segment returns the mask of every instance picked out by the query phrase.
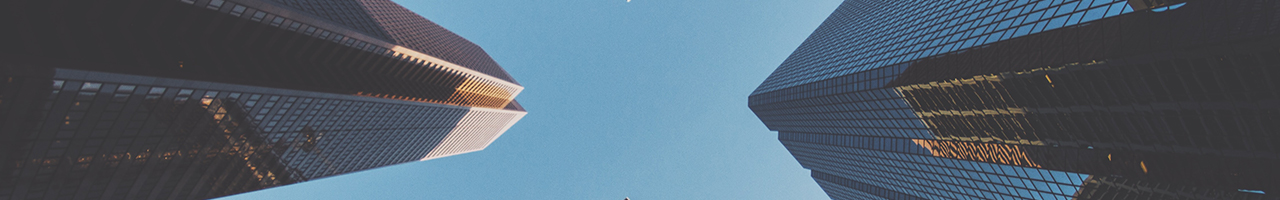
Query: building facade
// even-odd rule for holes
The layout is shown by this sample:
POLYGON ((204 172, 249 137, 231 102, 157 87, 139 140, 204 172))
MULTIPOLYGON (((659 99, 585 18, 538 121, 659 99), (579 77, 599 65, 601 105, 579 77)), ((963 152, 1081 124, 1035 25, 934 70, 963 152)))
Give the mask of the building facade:
POLYGON ((778 131, 780 140, 832 199, 1271 199, 1280 189, 1280 129, 1274 119, 1280 119, 1280 67, 1280 2, 1258 0, 1212 1, 1129 1, 1095 0, 967 1, 939 2, 847 0, 750 96, 750 107, 771 130, 778 131))
POLYGON ((0 161, 0 199, 209 199, 390 165, 455 155, 484 149, 527 113, 513 98, 524 89, 477 45, 388 0, 138 0, 108 1, 56 0, 52 1, 8 1, 0 4, 2 26, 10 28, 0 34, 0 161))

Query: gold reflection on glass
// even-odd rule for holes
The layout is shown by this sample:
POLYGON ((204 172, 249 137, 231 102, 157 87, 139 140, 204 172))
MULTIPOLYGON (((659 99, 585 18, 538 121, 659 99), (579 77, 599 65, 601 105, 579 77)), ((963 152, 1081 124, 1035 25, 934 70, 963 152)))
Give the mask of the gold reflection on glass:
POLYGON ((972 78, 955 79, 947 81, 936 81, 925 83, 908 85, 896 87, 897 90, 901 93, 907 91, 922 89, 928 90, 935 89, 940 89, 951 88, 964 85, 969 85, 986 84, 986 82, 999 82, 1003 80, 1000 75, 991 74, 989 75, 983 75, 975 76, 972 78))
POLYGON ((206 97, 201 99, 201 103, 203 107, 211 114, 214 122, 220 130, 225 133, 232 133, 239 123, 234 120, 228 120, 224 121, 223 119, 226 118, 228 111, 224 108, 222 100, 216 100, 210 97, 206 97))
POLYGON ((937 136, 936 139, 941 140, 955 141, 970 142, 997 142, 1009 144, 1034 145, 1043 146, 1046 144, 1042 141, 1036 141, 1024 139, 1005 139, 997 137, 986 137, 972 136, 968 137, 956 136, 937 136))
POLYGON ((1042 166, 1034 162, 1028 157, 1026 152, 1016 145, 987 143, 930 140, 916 139, 912 139, 916 144, 929 150, 933 156, 957 159, 986 162, 1028 167, 1040 168, 1042 166))
POLYGON ((1014 108, 1012 107, 1010 108, 983 109, 981 110, 935 110, 929 111, 915 112, 918 116, 923 117, 948 116, 966 116, 989 115, 1001 115, 1024 114, 1027 112, 1024 108, 1014 108))
POLYGON ((409 97, 396 95, 384 94, 369 93, 363 92, 358 92, 354 95, 360 96, 380 98, 401 100, 408 101, 422 102, 431 103, 441 104, 456 105, 461 105, 456 103, 450 103, 431 99, 423 98, 409 97))
POLYGON ((303 150, 308 152, 317 153, 316 147, 320 140, 324 134, 323 132, 319 132, 315 130, 310 126, 306 126, 301 130, 302 136, 306 138, 304 141, 295 145, 295 148, 299 148, 303 150))
POLYGON ((497 107, 504 107, 511 101, 513 97, 509 91, 507 91, 496 85, 484 82, 474 79, 466 79, 456 88, 456 92, 452 94, 447 101, 450 102, 465 102, 470 104, 487 105, 491 105, 497 107))
POLYGON ((371 93, 362 91, 353 94, 357 96, 361 96, 421 102, 440 104, 474 107, 503 108, 514 99, 514 95, 515 91, 508 89, 497 83, 491 82, 485 80, 466 78, 458 86, 454 88, 454 93, 450 94, 449 99, 441 100, 386 94, 371 93))
POLYGON ((962 78, 899 86, 894 89, 912 108, 914 113, 926 126, 934 131, 934 139, 939 140, 977 142, 998 142, 1008 144, 1035 145, 1046 145, 1037 135, 1026 133, 1026 130, 1037 130, 1024 118, 1033 111, 1015 101, 1013 93, 1021 92, 1007 90, 1005 83, 1016 77, 1036 77, 1043 76, 1045 82, 1039 82, 1055 88, 1054 81, 1046 72, 1061 71, 1069 68, 1105 64, 1105 61, 1091 61, 1065 64, 1057 67, 1049 66, 1013 72, 1006 72, 974 76, 970 78, 962 78))

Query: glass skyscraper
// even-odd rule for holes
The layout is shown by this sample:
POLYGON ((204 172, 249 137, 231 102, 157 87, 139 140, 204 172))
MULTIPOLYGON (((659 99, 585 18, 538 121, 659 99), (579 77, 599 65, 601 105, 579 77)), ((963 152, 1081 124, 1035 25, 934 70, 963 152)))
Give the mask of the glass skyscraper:
POLYGON ((1280 190, 1280 62, 1280 2, 1263 0, 1197 1, 1167 0, 1128 0, 906 1, 846 0, 799 48, 750 95, 749 106, 770 129, 778 132, 780 140, 832 199, 1272 199, 1280 190))
POLYGON ((388 0, 130 0, 108 1, 70 0, 21 0, 0 2, 0 77, 0 199, 208 199, 384 166, 482 150, 525 115, 524 109, 512 99, 524 89, 478 46, 388 0))

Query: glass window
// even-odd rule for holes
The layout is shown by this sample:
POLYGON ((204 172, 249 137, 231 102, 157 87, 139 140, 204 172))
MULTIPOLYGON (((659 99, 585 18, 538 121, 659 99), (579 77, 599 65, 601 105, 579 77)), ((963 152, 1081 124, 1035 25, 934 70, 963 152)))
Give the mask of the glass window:
POLYGON ((132 93, 136 87, 137 86, 131 85, 120 85, 116 91, 116 93, 132 93))
POLYGON ((161 87, 154 87, 152 88, 151 88, 148 94, 151 95, 158 95, 163 94, 166 89, 167 88, 161 87))
POLYGON ((103 83, 99 83, 85 82, 80 89, 82 91, 97 91, 101 88, 102 84, 103 83))
POLYGON ((1087 22, 1099 19, 1104 17, 1108 7, 1100 7, 1090 10, 1085 13, 1081 22, 1087 22))
POLYGON ((272 20, 270 24, 271 26, 275 26, 277 27, 281 25, 284 21, 285 20, 283 17, 275 16, 272 20))
POLYGON ((1128 8, 1127 3, 1121 2, 1122 3, 1117 3, 1110 5, 1110 6, 1107 13, 1106 14, 1107 17, 1118 15, 1126 8, 1128 8))
POLYGON ((216 10, 220 9, 225 2, 223 1, 225 0, 212 0, 206 7, 206 8, 214 10, 216 10))
POLYGON ((251 18, 251 20, 256 21, 260 21, 264 19, 266 15, 266 13, 261 11, 257 11, 251 18))
POLYGON ((230 13, 231 15, 239 17, 240 16, 244 13, 247 8, 247 7, 240 5, 235 5, 231 11, 230 13))

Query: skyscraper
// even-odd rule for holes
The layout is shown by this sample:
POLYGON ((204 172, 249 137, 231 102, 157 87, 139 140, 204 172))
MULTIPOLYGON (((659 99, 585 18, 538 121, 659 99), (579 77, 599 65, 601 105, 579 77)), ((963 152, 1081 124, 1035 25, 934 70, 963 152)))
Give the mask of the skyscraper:
POLYGON ((1280 116, 1276 103, 1280 100, 1280 2, 1257 0, 1215 1, 1124 1, 1102 0, 956 1, 941 2, 846 0, 750 97, 750 107, 771 130, 778 131, 780 140, 832 199, 1265 199, 1280 191, 1280 129, 1275 122, 1280 116))
POLYGON ((390 165, 454 155, 483 149, 525 115, 524 109, 512 99, 524 89, 477 45, 388 0, 133 0, 111 1, 65 0, 19 0, 0 3, 0 45, 0 179, 0 199, 207 199, 390 165))

